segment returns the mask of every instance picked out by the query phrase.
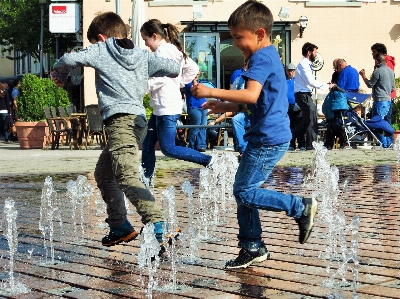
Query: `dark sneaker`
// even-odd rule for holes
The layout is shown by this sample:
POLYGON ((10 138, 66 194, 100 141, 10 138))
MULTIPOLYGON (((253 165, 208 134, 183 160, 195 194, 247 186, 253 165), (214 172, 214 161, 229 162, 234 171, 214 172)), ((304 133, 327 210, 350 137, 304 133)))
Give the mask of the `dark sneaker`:
POLYGON ((230 269, 245 268, 252 264, 253 263, 259 263, 263 261, 268 259, 270 256, 270 254, 263 243, 262 243, 260 247, 256 250, 249 250, 242 248, 239 253, 238 257, 234 260, 228 261, 225 266, 226 269, 230 269))
POLYGON ((167 236, 168 240, 169 241, 167 241, 169 245, 172 245, 172 241, 174 241, 172 239, 178 240, 179 236, 181 231, 180 228, 176 228, 175 232, 174 234, 170 234, 167 236))
MULTIPOLYGON (((163 243, 160 243, 160 249, 158 255, 159 258, 160 256, 160 259, 163 259, 163 256, 166 251, 166 249, 164 245, 164 241, 163 243)), ((154 262, 156 258, 154 257, 156 256, 152 256, 151 259, 152 262, 154 262)))
POLYGON ((317 201, 313 198, 303 198, 303 203, 305 207, 303 213, 303 214, 300 218, 296 219, 296 221, 299 227, 299 242, 300 244, 304 244, 308 239, 312 230, 314 222, 314 218, 317 211, 317 205, 318 207, 317 201))
POLYGON ((110 230, 109 234, 102 239, 102 245, 108 247, 116 245, 122 242, 129 242, 135 239, 139 235, 134 229, 129 222, 130 221, 126 221, 123 225, 114 228, 110 228, 110 230))

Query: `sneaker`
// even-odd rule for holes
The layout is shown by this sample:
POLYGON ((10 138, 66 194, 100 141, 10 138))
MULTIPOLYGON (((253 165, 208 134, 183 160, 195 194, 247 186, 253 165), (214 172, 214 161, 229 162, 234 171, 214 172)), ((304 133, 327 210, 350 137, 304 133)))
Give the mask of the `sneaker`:
MULTIPOLYGON (((172 245, 173 240, 172 239, 178 240, 178 238, 180 234, 181 231, 180 228, 176 228, 175 232, 174 234, 170 234, 167 236, 168 240, 169 241, 167 241, 169 245, 172 245)), ((161 243, 161 244, 165 244, 163 243, 165 242, 161 243)))
POLYGON ((270 255, 263 242, 257 250, 250 250, 242 248, 239 253, 238 257, 234 260, 231 260, 226 263, 225 268, 228 269, 246 268, 247 267, 253 263, 259 263, 263 261, 269 259, 270 255))
POLYGON ((300 147, 300 151, 305 151, 307 149, 304 147, 300 147))
POLYGON ((314 218, 317 211, 317 205, 318 207, 317 201, 313 198, 303 198, 303 203, 305 207, 303 213, 303 214, 300 218, 296 219, 296 221, 299 227, 299 242, 300 244, 304 244, 308 239, 312 230, 314 218))
POLYGON ((110 228, 110 230, 109 234, 102 239, 102 245, 108 247, 116 245, 122 242, 129 242, 135 239, 139 235, 134 229, 129 222, 130 221, 126 221, 124 224, 116 228, 110 228))
POLYGON ((286 150, 290 151, 294 151, 296 149, 293 147, 288 147, 288 149, 286 150))

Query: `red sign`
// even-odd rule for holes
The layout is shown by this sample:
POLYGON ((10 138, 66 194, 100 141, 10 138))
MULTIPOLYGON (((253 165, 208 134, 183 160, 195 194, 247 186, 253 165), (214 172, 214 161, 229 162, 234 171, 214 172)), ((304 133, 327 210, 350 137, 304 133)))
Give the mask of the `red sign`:
POLYGON ((65 6, 52 6, 52 13, 55 14, 66 14, 67 12, 67 6, 63 5, 65 6))

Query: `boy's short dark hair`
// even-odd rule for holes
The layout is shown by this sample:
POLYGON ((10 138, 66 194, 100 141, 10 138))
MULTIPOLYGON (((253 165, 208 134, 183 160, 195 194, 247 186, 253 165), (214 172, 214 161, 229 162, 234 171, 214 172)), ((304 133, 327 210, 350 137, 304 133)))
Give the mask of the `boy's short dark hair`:
POLYGON ((90 42, 94 40, 98 41, 98 35, 103 34, 108 37, 127 38, 127 30, 126 26, 121 17, 117 14, 113 12, 106 12, 99 14, 94 18, 89 26, 87 33, 87 37, 90 42))
POLYGON ((371 50, 375 50, 379 53, 384 54, 382 55, 387 55, 387 49, 385 45, 381 43, 375 43, 375 44, 371 46, 371 50))
POLYGON ((263 4, 257 1, 253 0, 248 0, 237 8, 230 16, 228 20, 228 28, 235 28, 237 27, 246 30, 255 31, 262 27, 266 32, 269 37, 272 31, 273 21, 274 23, 273 16, 269 8, 263 4))
POLYGON ((318 47, 316 45, 309 42, 307 42, 303 45, 302 50, 302 55, 305 56, 307 55, 308 51, 312 52, 315 50, 313 49, 318 49, 318 47))

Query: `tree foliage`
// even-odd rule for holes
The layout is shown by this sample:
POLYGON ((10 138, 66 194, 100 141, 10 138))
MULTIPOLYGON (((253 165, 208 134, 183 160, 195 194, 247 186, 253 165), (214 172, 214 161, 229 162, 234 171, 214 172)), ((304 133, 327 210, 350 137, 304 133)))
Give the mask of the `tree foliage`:
MULTIPOLYGON (((11 50, 19 50, 23 53, 30 54, 37 59, 39 59, 39 53, 41 18, 41 6, 38 0, 0 0, 0 44, 4 45, 4 52, 11 50)), ((49 31, 49 7, 50 1, 47 0, 48 3, 44 5, 44 36, 43 40, 44 42, 43 53, 55 53, 55 35, 49 31)), ((66 52, 68 48, 72 48, 75 46, 76 34, 61 34, 59 40, 59 51, 66 52)), ((82 0, 76 2, 82 5, 82 0)), ((12 56, 7 58, 13 59, 12 56)))

